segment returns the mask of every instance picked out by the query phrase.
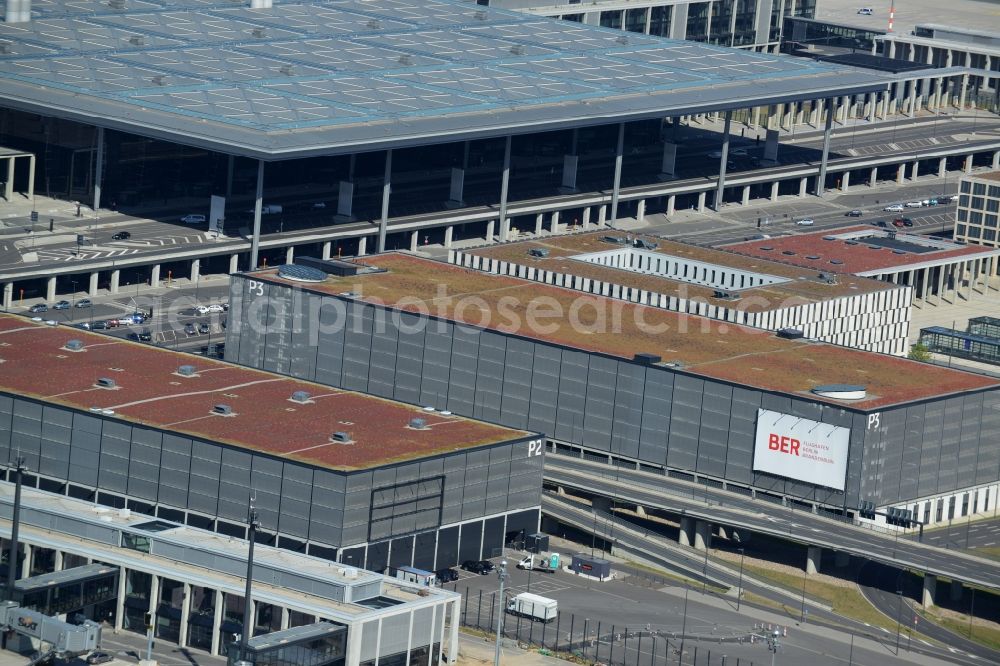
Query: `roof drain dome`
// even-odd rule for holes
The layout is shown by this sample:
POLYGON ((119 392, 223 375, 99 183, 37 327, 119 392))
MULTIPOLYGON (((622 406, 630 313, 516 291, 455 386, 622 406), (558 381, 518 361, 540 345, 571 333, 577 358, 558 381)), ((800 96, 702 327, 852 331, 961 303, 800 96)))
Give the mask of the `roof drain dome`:
POLYGON ((837 384, 817 386, 812 389, 813 393, 821 397, 838 400, 846 400, 850 401, 857 400, 864 400, 867 396, 866 386, 860 385, 837 384))

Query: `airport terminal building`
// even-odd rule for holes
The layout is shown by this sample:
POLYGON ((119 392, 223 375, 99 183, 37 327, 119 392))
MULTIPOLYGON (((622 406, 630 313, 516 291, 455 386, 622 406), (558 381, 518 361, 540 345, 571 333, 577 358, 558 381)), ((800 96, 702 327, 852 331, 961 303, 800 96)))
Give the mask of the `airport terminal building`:
POLYGON ((748 492, 765 493, 841 511, 854 511, 861 501, 911 508, 918 520, 933 522, 955 516, 956 506, 994 507, 1000 478, 1000 381, 986 377, 818 342, 784 339, 770 332, 524 280, 400 254, 388 254, 334 269, 347 275, 321 275, 316 282, 295 282, 271 270, 233 276, 226 360, 545 434, 550 451, 621 463, 748 492))

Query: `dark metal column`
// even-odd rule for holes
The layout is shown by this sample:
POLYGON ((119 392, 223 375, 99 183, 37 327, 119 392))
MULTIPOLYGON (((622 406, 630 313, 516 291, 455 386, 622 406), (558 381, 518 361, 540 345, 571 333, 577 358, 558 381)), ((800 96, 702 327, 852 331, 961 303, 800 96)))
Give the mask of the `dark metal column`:
POLYGON ((13 511, 11 537, 9 545, 8 556, 7 586, 6 590, 8 599, 13 599, 14 586, 18 576, 19 563, 18 559, 19 543, 19 530, 22 482, 22 476, 24 468, 24 457, 18 456, 15 462, 15 493, 13 511))
POLYGON ((725 181, 727 168, 731 125, 732 110, 725 111, 725 119, 719 171, 719 177, 713 206, 716 211, 721 210, 725 186, 725 181))
POLYGON ((263 160, 258 160, 258 169, 254 208, 253 219, 253 228, 251 248, 250 266, 250 270, 256 270, 258 266, 261 223, 264 169, 264 164, 263 160))
POLYGON ((392 153, 392 149, 387 149, 386 154, 382 199, 381 214, 377 247, 377 252, 382 254, 385 250, 385 246, 388 220, 389 202, 391 187, 392 153))
POLYGON ((252 636, 254 624, 253 613, 252 588, 255 536, 260 524, 256 510, 251 503, 249 510, 248 520, 249 526, 249 545, 244 604, 243 630, 241 635, 240 648, 240 658, 244 664, 248 663, 247 647, 248 641, 252 636))

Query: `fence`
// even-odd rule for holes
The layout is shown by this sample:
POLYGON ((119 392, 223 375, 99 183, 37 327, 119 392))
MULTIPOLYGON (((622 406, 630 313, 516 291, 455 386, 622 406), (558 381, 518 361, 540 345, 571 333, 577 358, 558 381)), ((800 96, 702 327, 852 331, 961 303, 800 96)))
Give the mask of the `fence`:
MULTIPOLYGON (((460 622, 464 626, 481 630, 491 636, 495 635, 499 613, 504 613, 502 635, 521 646, 535 648, 543 652, 572 656, 585 662, 619 666, 754 666, 754 661, 726 655, 725 645, 742 645, 755 642, 749 633, 724 636, 689 636, 647 628, 639 629, 562 614, 547 623, 519 614, 505 612, 497 602, 497 592, 485 594, 482 590, 471 592, 467 586, 464 593, 460 622), (709 639, 713 644, 712 648, 684 643, 697 640, 703 642, 709 639)), ((528 608, 525 615, 534 614, 535 610, 528 608)), ((455 583, 453 591, 460 591, 455 583)))

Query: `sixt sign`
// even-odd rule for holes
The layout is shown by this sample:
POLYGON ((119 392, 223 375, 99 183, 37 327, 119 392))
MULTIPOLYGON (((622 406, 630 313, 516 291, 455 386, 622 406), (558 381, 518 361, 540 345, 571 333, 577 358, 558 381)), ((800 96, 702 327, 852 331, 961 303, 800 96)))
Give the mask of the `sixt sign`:
POLYGON ((843 491, 845 485, 850 432, 848 428, 836 426, 770 410, 758 409, 753 465, 753 470, 843 491))

